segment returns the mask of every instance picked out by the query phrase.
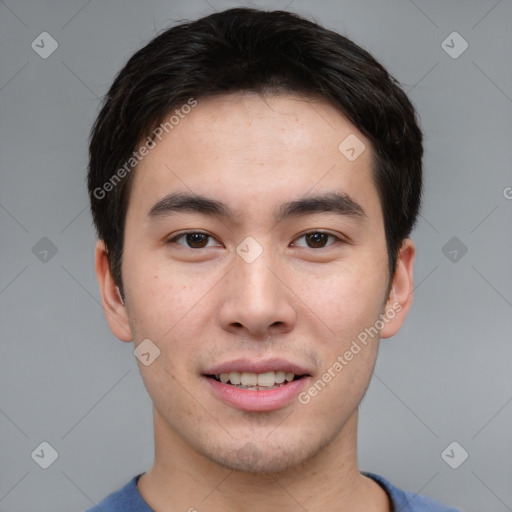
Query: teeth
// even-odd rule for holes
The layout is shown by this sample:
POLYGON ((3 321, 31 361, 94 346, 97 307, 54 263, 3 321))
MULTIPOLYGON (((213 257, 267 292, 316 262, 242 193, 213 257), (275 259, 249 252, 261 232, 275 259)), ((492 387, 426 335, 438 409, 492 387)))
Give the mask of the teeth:
POLYGON ((233 385, 240 385, 246 387, 273 387, 284 383, 293 381, 295 374, 291 372, 287 373, 283 371, 271 371, 259 374, 248 372, 238 372, 235 371, 227 373, 227 372, 216 375, 217 379, 224 383, 230 382, 233 385))
POLYGON ((271 371, 273 372, 268 372, 260 374, 257 377, 257 382, 258 386, 262 386, 267 387, 273 386, 275 383, 275 372, 271 371))
POLYGON ((241 384, 245 386, 256 386, 258 382, 258 375, 254 373, 244 372, 242 372, 241 377, 241 384))
POLYGON ((238 372, 229 372, 229 379, 231 383, 232 384, 236 385, 241 384, 241 374, 238 372))
POLYGON ((285 381, 285 377, 286 375, 284 371, 278 371, 276 372, 275 373, 275 382, 279 384, 283 383, 285 381))

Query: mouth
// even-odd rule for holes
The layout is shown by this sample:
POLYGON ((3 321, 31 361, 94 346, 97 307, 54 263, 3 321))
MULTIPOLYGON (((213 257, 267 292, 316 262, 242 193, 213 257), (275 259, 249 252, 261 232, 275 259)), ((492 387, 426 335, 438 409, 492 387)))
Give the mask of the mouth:
POLYGON ((244 372, 235 371, 227 372, 223 372, 218 374, 206 375, 205 376, 218 382, 229 385, 235 388, 256 391, 262 391, 276 389, 303 378, 309 376, 308 374, 297 375, 292 372, 286 372, 282 369, 277 371, 270 371, 262 373, 244 372))
POLYGON ((311 383, 312 374, 305 368, 282 359, 276 359, 264 361, 251 361, 247 359, 242 359, 209 368, 201 375, 205 384, 214 397, 229 407, 244 411, 270 411, 282 408, 292 403, 305 388, 311 383))

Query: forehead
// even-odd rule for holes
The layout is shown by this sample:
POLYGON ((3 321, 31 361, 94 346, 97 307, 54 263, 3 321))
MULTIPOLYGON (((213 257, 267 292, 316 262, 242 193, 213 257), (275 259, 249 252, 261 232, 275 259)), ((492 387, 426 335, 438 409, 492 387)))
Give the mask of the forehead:
POLYGON ((264 96, 254 93, 238 93, 197 100, 197 106, 177 113, 173 121, 162 134, 161 139, 155 138, 155 146, 139 164, 135 173, 129 208, 148 208, 162 197, 176 190, 212 196, 229 203, 241 212, 256 202, 272 201, 283 194, 291 198, 304 196, 311 192, 321 193, 334 191, 349 194, 365 205, 365 210, 380 209, 371 171, 371 149, 369 141, 336 109, 324 100, 288 94, 269 94, 264 96))

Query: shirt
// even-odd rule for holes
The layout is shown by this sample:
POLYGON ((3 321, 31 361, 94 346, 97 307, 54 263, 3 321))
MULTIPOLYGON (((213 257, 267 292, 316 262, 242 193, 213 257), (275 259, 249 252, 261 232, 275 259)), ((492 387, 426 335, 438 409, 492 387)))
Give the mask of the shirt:
MULTIPOLYGON (((461 512, 457 509, 445 506, 438 502, 430 498, 411 492, 404 491, 392 485, 389 481, 378 475, 366 472, 362 472, 362 474, 372 479, 376 482, 385 490, 389 497, 392 504, 392 512, 461 512)), ((109 495, 95 507, 90 508, 85 512, 154 512, 144 500, 141 495, 137 486, 137 482, 139 478, 144 472, 132 478, 125 486, 109 495)))

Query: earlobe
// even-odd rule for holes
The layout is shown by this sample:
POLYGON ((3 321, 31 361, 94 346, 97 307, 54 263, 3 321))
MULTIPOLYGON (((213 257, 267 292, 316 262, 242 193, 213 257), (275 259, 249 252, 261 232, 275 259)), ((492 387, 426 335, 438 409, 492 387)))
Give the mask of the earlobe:
POLYGON ((122 297, 120 292, 111 275, 106 248, 102 240, 98 240, 95 251, 95 269, 99 285, 103 308, 107 321, 112 332, 119 340, 128 342, 132 340, 132 335, 129 323, 124 299, 122 297))
POLYGON ((412 304, 413 298, 413 267, 415 252, 415 247, 413 242, 407 237, 403 242, 397 258, 397 265, 390 292, 385 307, 383 314, 386 320, 380 334, 380 338, 387 338, 396 334, 403 324, 412 304))

